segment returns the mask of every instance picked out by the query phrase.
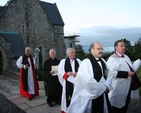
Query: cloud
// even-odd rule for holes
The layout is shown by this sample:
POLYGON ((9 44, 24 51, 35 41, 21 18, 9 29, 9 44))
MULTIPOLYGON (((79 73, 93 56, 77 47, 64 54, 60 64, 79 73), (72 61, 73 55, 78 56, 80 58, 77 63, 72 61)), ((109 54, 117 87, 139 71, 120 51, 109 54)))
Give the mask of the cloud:
POLYGON ((80 37, 80 41, 81 41, 80 43, 83 47, 85 50, 86 52, 88 49, 90 44, 93 42, 97 41, 101 43, 105 51, 112 51, 113 49, 114 42, 119 39, 121 39, 125 38, 131 42, 131 44, 134 44, 141 36, 141 27, 124 26, 115 26, 117 27, 113 26, 95 26, 93 27, 81 29, 79 29, 80 37))

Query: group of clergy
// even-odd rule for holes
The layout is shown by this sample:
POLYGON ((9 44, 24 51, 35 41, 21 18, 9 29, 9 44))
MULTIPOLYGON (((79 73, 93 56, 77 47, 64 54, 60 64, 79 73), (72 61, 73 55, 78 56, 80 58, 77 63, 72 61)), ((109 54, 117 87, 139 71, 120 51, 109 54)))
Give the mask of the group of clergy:
MULTIPOLYGON (((75 49, 71 48, 68 48, 67 53, 67 58, 61 60, 58 67, 58 77, 63 89, 62 88, 61 109, 61 113, 121 113, 126 113, 127 111, 130 100, 131 95, 131 91, 134 90, 138 89, 141 85, 140 81, 137 77, 137 71, 134 67, 130 59, 125 53, 126 48, 125 47, 123 40, 119 40, 115 41, 114 46, 115 52, 109 57, 107 61, 106 61, 102 58, 102 54, 103 50, 102 45, 98 42, 93 42, 90 46, 90 53, 88 57, 81 62, 79 59, 75 58, 75 49)), ((139 58, 140 63, 141 65, 141 61, 139 58)))
MULTIPOLYGON (((110 56, 106 62, 102 57, 103 51, 102 45, 98 42, 93 42, 90 46, 90 50, 89 48, 90 53, 88 57, 82 61, 75 57, 75 48, 68 48, 66 52, 67 57, 61 60, 61 61, 56 58, 56 53, 54 49, 49 49, 49 54, 50 58, 45 61, 43 68, 45 75, 44 84, 45 82, 45 90, 47 98, 47 102, 50 107, 54 107, 54 102, 57 104, 61 104, 61 113, 121 113, 126 113, 129 105, 131 95, 131 91, 140 88, 141 84, 139 80, 136 75, 138 70, 133 65, 129 57, 125 53, 124 55, 126 49, 123 40, 117 40, 114 44, 115 53, 110 56)), ((25 77, 21 76, 20 83, 22 86, 22 91, 19 93, 24 96, 25 96, 31 100, 35 96, 39 94, 37 88, 38 90, 38 85, 36 80, 34 76, 28 76, 30 75, 34 75, 34 71, 33 71, 36 66, 34 62, 34 58, 31 58, 30 55, 24 55, 19 58, 17 62, 17 66, 21 69, 21 75, 27 76, 25 77), (28 68, 31 71, 27 71, 28 68), (35 83, 32 85, 30 84, 35 83)), ((28 49, 30 52, 30 48, 25 48, 28 49)), ((141 61, 139 58, 140 63, 141 65, 141 61)))

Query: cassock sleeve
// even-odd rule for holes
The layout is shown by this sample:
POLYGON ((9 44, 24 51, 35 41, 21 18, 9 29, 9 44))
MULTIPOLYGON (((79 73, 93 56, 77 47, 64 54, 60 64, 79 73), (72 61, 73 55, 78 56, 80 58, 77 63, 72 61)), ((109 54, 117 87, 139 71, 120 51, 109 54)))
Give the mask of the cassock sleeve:
POLYGON ((64 67, 65 59, 62 59, 59 64, 58 69, 58 77, 59 81, 63 87, 63 83, 65 79, 63 77, 65 73, 64 67))
POLYGON ((50 71, 51 69, 49 68, 51 68, 49 60, 46 60, 44 63, 43 67, 44 75, 44 83, 46 87, 46 84, 48 81, 49 76, 51 76, 50 71))
POLYGON ((128 78, 128 71, 118 71, 118 63, 113 59, 115 58, 110 57, 107 62, 107 64, 109 68, 109 76, 114 76, 111 78, 128 78))
POLYGON ((89 95, 90 98, 94 99, 100 96, 105 92, 106 88, 106 85, 105 87, 104 83, 97 82, 94 78, 92 67, 91 63, 90 63, 89 59, 86 59, 82 61, 77 74, 76 79, 76 85, 81 88, 86 90, 80 90, 82 91, 81 93, 82 95, 87 97, 89 95))
POLYGON ((107 76, 105 84, 108 88, 110 92, 113 88, 112 83, 112 76, 109 76, 109 68, 105 60, 103 58, 101 59, 105 62, 107 70, 106 71, 107 76))
MULTIPOLYGON (((77 77, 69 76, 67 80, 72 83, 75 84, 75 78, 77 77)), ((81 60, 77 58, 78 59, 76 59, 80 67, 81 60)), ((79 70, 79 67, 78 68, 79 70)), ((76 74, 76 76, 77 76, 77 75, 76 74)))
POLYGON ((80 67, 81 62, 80 58, 79 60, 78 58, 77 60, 79 64, 80 67))
POLYGON ((19 68, 23 68, 24 65, 22 63, 22 56, 20 56, 16 63, 17 67, 19 68))
POLYGON ((46 75, 49 75, 50 73, 50 68, 48 64, 51 64, 49 62, 45 61, 44 63, 43 70, 46 75))
MULTIPOLYGON (((75 77, 71 76, 67 76, 65 71, 64 68, 65 63, 65 59, 62 59, 59 64, 58 69, 58 78, 61 84, 63 84, 66 78, 69 82, 70 82, 74 84, 75 84, 75 77)), ((82 60, 78 59, 77 60, 79 64, 79 67, 81 62, 81 61, 82 60)))

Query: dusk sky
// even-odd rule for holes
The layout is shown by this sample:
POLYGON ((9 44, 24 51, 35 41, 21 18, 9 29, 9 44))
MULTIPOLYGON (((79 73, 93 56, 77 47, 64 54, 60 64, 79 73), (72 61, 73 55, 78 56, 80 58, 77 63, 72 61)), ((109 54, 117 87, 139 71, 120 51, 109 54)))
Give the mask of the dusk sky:
MULTIPOLYGON (((83 47, 83 49, 87 52, 89 46, 92 42, 97 41, 101 43, 104 49, 104 52, 111 51, 113 51, 113 45, 115 41, 122 38, 126 38, 128 40, 133 44, 141 37, 141 0, 69 0, 71 1, 65 0, 41 0, 43 1, 51 3, 56 3, 62 17, 65 24, 64 28, 64 32, 66 36, 77 34, 81 35, 80 36, 80 43, 83 47)), ((6 4, 7 0, 0 0, 0 5, 2 6, 6 4)))

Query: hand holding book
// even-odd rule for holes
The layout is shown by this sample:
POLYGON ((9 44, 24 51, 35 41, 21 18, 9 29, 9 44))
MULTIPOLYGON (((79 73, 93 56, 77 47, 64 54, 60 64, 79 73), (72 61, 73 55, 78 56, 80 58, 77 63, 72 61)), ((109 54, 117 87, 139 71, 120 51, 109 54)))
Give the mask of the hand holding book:
POLYGON ((54 65, 56 66, 52 66, 52 76, 54 76, 58 75, 58 65, 54 65))

